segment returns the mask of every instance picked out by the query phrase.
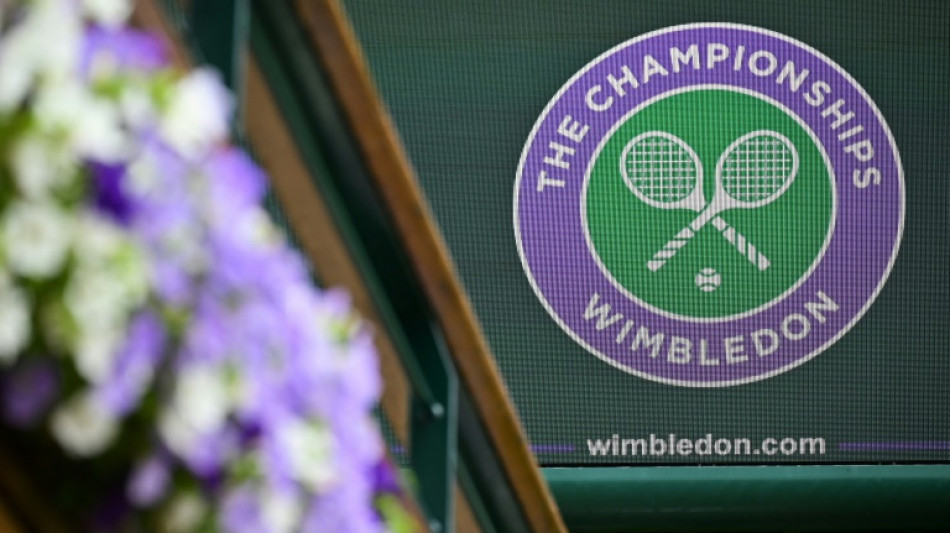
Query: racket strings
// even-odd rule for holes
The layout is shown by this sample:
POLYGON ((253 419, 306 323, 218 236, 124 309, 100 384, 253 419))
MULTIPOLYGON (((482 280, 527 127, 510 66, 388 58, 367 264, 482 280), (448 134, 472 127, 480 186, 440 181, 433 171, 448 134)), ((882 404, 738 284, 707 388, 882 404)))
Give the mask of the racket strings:
POLYGON ((628 179, 634 188, 646 197, 659 203, 672 203, 688 197, 696 187, 698 174, 695 162, 691 156, 680 144, 662 137, 647 137, 633 145, 627 153, 625 164, 628 179))
POLYGON ((722 170, 722 187, 728 195, 736 200, 744 202, 757 202, 769 198, 778 192, 792 176, 794 165, 794 154, 786 143, 773 137, 764 135, 750 138, 734 148, 726 158, 722 170))

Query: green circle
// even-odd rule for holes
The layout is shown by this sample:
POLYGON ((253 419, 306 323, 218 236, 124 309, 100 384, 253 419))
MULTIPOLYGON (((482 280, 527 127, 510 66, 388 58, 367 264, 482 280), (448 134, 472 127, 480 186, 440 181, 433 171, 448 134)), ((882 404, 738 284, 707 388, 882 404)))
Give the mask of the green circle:
POLYGON ((723 318, 751 311, 783 295, 808 273, 819 256, 833 224, 834 196, 832 179, 821 152, 808 132, 781 108, 749 94, 719 89, 703 89, 675 94, 652 103, 628 117, 607 140, 592 167, 586 193, 586 224, 595 254, 614 281, 639 300, 668 313, 700 319, 723 318), (661 131, 677 136, 696 152, 703 169, 703 190, 707 204, 714 196, 716 185, 716 165, 722 154, 739 137, 758 130, 771 130, 789 138, 799 156, 799 169, 789 188, 772 202, 759 208, 736 208, 722 211, 719 216, 771 261, 766 269, 760 270, 710 223, 703 227, 658 270, 648 269, 647 262, 700 213, 689 209, 668 209, 649 206, 628 188, 621 173, 620 158, 627 143, 644 132, 661 131), (698 273, 707 268, 715 269, 721 283, 711 291, 702 291, 698 273))

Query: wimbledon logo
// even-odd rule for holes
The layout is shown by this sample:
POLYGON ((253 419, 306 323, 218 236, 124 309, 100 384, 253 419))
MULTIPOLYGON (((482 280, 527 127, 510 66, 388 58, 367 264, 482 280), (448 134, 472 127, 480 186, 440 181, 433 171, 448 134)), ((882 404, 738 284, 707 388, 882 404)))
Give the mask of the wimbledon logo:
POLYGON ((758 28, 729 24, 695 24, 664 29, 621 44, 588 64, 560 90, 538 119, 522 154, 515 191, 514 224, 522 264, 538 297, 563 330, 592 354, 623 370, 648 379, 684 386, 724 386, 759 380, 789 370, 828 348, 854 325, 882 289, 897 254, 903 227, 904 194, 902 169, 894 140, 878 109, 855 80, 824 55, 788 37, 758 28))

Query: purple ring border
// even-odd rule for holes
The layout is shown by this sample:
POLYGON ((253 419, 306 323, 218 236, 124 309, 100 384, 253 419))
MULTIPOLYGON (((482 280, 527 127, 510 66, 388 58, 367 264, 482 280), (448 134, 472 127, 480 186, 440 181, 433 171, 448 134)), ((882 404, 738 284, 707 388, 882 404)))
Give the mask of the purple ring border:
MULTIPOLYGON (((788 370, 823 351, 845 333, 866 310, 884 284, 895 259, 903 229, 904 193, 902 169, 894 140, 878 109, 856 81, 828 58, 804 44, 780 34, 748 26, 715 23, 670 27, 619 44, 588 64, 563 87, 545 109, 534 128, 522 155, 515 190, 515 232, 523 265, 535 291, 551 315, 566 332, 589 351, 628 372, 658 381, 685 386, 723 386, 754 381, 788 370), (783 302, 757 314, 726 323, 698 324, 656 315, 628 300, 604 277, 588 253, 581 254, 577 243, 585 243, 575 194, 549 195, 531 194, 533 182, 522 177, 538 175, 546 144, 537 141, 552 138, 565 113, 592 127, 587 139, 597 139, 637 103, 685 86, 715 84, 751 89, 783 104, 799 116, 820 138, 836 171, 839 201, 838 224, 823 261, 803 284, 783 302), (809 80, 822 79, 830 84, 833 98, 844 98, 876 148, 876 166, 882 169, 882 182, 874 196, 852 186, 848 156, 819 116, 820 108, 811 107, 800 97, 804 92, 792 93, 769 78, 758 78, 728 69, 684 71, 668 77, 658 76, 599 115, 582 105, 588 77, 600 83, 608 73, 617 73, 628 57, 639 59, 644 53, 663 58, 673 45, 683 50, 692 43, 704 48, 711 42, 724 43, 733 51, 740 44, 774 52, 781 66, 787 58, 810 71, 809 80), (790 307, 798 309, 819 290, 829 291, 842 308, 802 341, 782 343, 786 348, 766 358, 752 358, 744 364, 717 367, 679 366, 638 354, 613 343, 611 335, 597 332, 580 318, 594 291, 627 317, 658 331, 691 338, 707 338, 712 346, 741 331, 751 332, 759 327, 776 327, 790 307), (847 268, 857 257, 864 261, 862 268, 847 268), (900 197, 899 208, 894 210, 894 197, 900 197), (578 221, 570 226, 564 220, 578 221)), ((573 157, 574 162, 588 161, 599 140, 584 140, 573 157)), ((583 179, 568 180, 579 196, 583 179)))

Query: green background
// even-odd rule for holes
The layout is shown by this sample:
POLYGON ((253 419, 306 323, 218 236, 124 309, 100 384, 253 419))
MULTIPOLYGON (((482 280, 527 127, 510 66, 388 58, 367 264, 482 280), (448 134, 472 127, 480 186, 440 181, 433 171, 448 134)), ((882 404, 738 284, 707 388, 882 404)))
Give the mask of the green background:
POLYGON ((807 132, 782 110, 752 95, 720 90, 699 90, 674 95, 649 105, 631 116, 609 139, 594 164, 587 190, 587 222, 591 240, 601 261, 617 282, 639 299, 662 310, 690 317, 726 317, 755 309, 779 297, 804 276, 819 255, 828 233, 833 205, 831 181, 824 159, 807 132), (644 203, 623 182, 618 162, 627 143, 642 132, 663 131, 679 137, 695 151, 703 167, 703 190, 708 205, 716 190, 716 163, 732 142, 751 131, 774 130, 789 139, 799 154, 799 169, 790 187, 772 202, 759 208, 725 210, 720 216, 765 254, 772 264, 763 272, 745 258, 709 222, 658 271, 650 271, 645 264, 680 230, 688 225, 699 213, 688 209, 662 210, 644 203), (702 292, 695 285, 695 276, 704 268, 713 268, 723 283, 713 292, 702 292))
MULTIPOLYGON (((586 2, 484 0, 476 2, 344 0, 375 78, 392 114, 533 444, 574 444, 577 453, 539 455, 546 464, 577 464, 631 459, 590 457, 584 448, 585 439, 671 433, 695 439, 709 433, 725 437, 826 437, 830 453, 821 457, 756 457, 761 461, 893 462, 950 459, 950 452, 847 452, 836 449, 837 442, 884 440, 950 440, 950 218, 950 148, 950 1, 729 1, 689 0, 586 2), (907 206, 903 244, 889 282, 864 318, 832 348, 801 367, 764 381, 722 389, 688 389, 654 383, 618 371, 581 349, 551 320, 531 290, 518 258, 512 227, 513 186, 520 153, 537 117, 564 82, 600 53, 637 35, 672 25, 702 21, 746 23, 771 29, 805 42, 835 60, 871 94, 894 133, 904 164, 907 206)), ((663 457, 660 461, 696 463, 693 458, 663 457)), ((717 461, 747 461, 737 457, 711 458, 717 461)))

